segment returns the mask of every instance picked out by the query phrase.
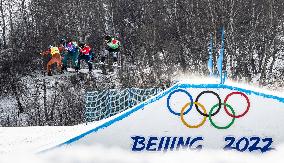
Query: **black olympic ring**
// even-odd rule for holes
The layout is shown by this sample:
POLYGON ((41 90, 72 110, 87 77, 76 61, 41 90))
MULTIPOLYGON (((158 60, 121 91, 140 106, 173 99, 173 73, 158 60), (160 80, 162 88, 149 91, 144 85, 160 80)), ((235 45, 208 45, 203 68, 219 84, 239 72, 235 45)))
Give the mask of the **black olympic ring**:
MULTIPOLYGON (((195 102, 199 103, 198 102, 198 101, 201 96, 202 95, 206 93, 210 93, 215 95, 218 99, 219 103, 218 101, 218 108, 215 112, 211 114, 211 116, 215 116, 221 109, 221 102, 222 104, 221 99, 220 97, 216 92, 207 90, 208 91, 202 91, 196 98, 195 102)), ((195 104, 195 106, 197 110, 200 114, 204 116, 209 117, 209 114, 204 113, 199 109, 197 104, 195 104)))

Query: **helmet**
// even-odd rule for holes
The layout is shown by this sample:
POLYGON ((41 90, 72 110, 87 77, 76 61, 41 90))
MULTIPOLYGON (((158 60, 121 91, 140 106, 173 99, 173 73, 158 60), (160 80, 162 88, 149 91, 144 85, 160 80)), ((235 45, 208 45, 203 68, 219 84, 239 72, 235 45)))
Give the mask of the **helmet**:
POLYGON ((54 46, 50 45, 48 47, 49 49, 53 47, 54 46))
POLYGON ((111 36, 107 35, 106 37, 105 35, 105 40, 109 42, 111 41, 111 36))
POLYGON ((86 43, 81 42, 79 45, 79 47, 83 48, 85 44, 86 43))
POLYGON ((63 37, 60 41, 60 43, 65 43, 67 40, 64 38, 63 37))

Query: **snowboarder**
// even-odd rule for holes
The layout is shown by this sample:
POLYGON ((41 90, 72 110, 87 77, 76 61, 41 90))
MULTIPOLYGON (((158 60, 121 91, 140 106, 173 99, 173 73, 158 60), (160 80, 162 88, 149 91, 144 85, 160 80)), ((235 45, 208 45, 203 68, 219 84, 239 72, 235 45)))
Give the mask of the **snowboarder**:
MULTIPOLYGON (((63 55, 63 65, 62 70, 66 70, 67 72, 67 61, 70 57, 71 58, 73 66, 76 70, 77 72, 78 70, 78 65, 77 67, 78 60, 79 48, 77 42, 73 40, 70 40, 69 42, 65 44, 65 48, 66 52, 63 55)), ((64 43, 63 44, 64 46, 64 43)))
POLYGON ((80 61, 82 60, 86 60, 84 61, 88 64, 89 72, 93 71, 92 70, 92 56, 91 47, 88 45, 84 43, 81 43, 80 46, 80 55, 78 57, 78 63, 76 69, 78 69, 79 71, 80 67, 80 61))
POLYGON ((105 35, 105 40, 106 46, 105 50, 101 58, 101 63, 104 64, 105 60, 107 56, 107 55, 111 55, 113 59, 113 66, 117 66, 118 56, 120 45, 120 41, 119 41, 115 38, 108 35, 106 37, 105 35))
POLYGON ((50 45, 48 50, 41 53, 39 53, 43 56, 47 56, 45 55, 51 54, 52 57, 47 64, 47 68, 48 76, 52 76, 51 69, 51 65, 55 63, 57 64, 57 67, 60 73, 62 73, 62 59, 61 57, 59 48, 55 46, 50 45))

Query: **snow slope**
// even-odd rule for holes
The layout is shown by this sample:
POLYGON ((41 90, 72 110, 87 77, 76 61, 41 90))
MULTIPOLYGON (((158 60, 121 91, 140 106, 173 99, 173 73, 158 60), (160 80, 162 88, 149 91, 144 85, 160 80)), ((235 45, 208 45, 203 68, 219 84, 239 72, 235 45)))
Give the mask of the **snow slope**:
MULTIPOLYGON (((228 143, 227 137, 232 137, 235 139, 234 146, 239 145, 238 149, 250 151, 249 147, 253 146, 254 141, 252 137, 256 137, 260 139, 258 146, 263 147, 269 143, 271 143, 270 147, 274 148, 284 142, 284 131, 282 125, 284 121, 282 117, 284 116, 284 97, 278 96, 282 93, 274 93, 267 91, 261 91, 257 90, 231 83, 225 85, 215 84, 208 84, 213 81, 211 80, 206 84, 190 83, 186 81, 181 82, 152 98, 118 115, 112 117, 88 131, 80 134, 66 141, 47 149, 47 151, 56 148, 64 146, 72 147, 78 145, 103 145, 109 147, 117 146, 130 151, 138 149, 142 151, 161 150, 166 150, 169 148, 177 149, 178 140, 185 140, 189 137, 199 139, 195 146, 201 145, 206 149, 223 149, 228 143), (236 113, 236 115, 240 115, 248 109, 246 114, 242 117, 236 118, 232 126, 227 129, 218 129, 213 126, 207 117, 204 124, 198 128, 189 128, 184 124, 198 124, 205 118, 196 111, 195 107, 187 114, 183 116, 185 123, 181 119, 179 115, 174 114, 179 113, 182 107, 191 100, 185 92, 187 91, 192 96, 193 102, 201 91, 214 91, 219 95, 222 103, 227 95, 233 92, 240 92, 248 96, 247 101, 243 96, 236 94, 229 97, 228 101, 236 113), (171 111, 166 103, 168 99, 171 111), (270 142, 262 141, 270 138, 270 142), (248 147, 246 147, 246 141, 248 141, 248 147), (167 146, 166 140, 169 141, 167 146), (247 140, 237 142, 244 139, 247 140)), ((218 126, 224 127, 231 123, 233 118, 227 115, 223 108, 216 116, 212 117, 212 121, 218 126)), ((208 114, 211 107, 219 101, 215 95, 209 93, 201 95, 198 102, 205 106, 208 114)), ((255 150, 252 152, 259 152, 262 150, 255 150)))

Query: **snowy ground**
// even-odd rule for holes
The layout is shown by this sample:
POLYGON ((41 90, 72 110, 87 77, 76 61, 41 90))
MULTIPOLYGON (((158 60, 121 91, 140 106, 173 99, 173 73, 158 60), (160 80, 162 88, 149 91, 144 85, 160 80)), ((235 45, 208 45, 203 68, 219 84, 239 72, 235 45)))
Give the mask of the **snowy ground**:
POLYGON ((49 153, 41 154, 33 154, 26 152, 22 152, 18 153, 14 152, 8 154, 0 155, 0 162, 3 163, 66 163, 158 163, 173 163, 177 162, 182 163, 194 162, 205 163, 266 163, 270 162, 277 163, 283 163, 284 159, 283 158, 284 146, 278 148, 279 150, 268 154, 260 155, 250 155, 246 153, 240 153, 224 151, 212 151, 214 150, 206 151, 204 150, 200 151, 196 151, 157 153, 135 153, 120 149, 121 148, 107 148, 103 146, 84 146, 80 147, 72 148, 72 150, 62 150, 54 151, 49 153))
MULTIPOLYGON (((51 126, 19 127, 0 127, 0 163, 28 162, 31 163, 53 163, 58 162, 62 163, 73 162, 82 162, 87 163, 91 162, 102 163, 158 163, 187 162, 223 163, 232 162, 252 163, 257 162, 261 162, 265 163, 270 162, 283 162, 284 145, 280 145, 277 150, 266 154, 256 154, 240 153, 217 150, 187 151, 160 153, 134 153, 117 147, 93 146, 78 146, 62 150, 60 149, 42 154, 38 154, 38 152, 70 139, 95 127, 103 123, 108 120, 103 120, 103 121, 73 126, 51 126)), ((275 92, 263 89, 260 91, 270 94, 279 95, 283 96, 283 92, 275 92)), ((191 79, 189 81, 185 80, 181 81, 183 83, 200 83, 200 79, 191 79)), ((236 86, 240 86, 240 84, 229 81, 225 84, 236 86)), ((256 88, 254 87, 241 85, 241 86, 249 89, 260 90, 260 88, 256 88)), ((211 79, 206 80, 202 79, 202 82, 207 81, 211 83, 219 82, 211 79)))

